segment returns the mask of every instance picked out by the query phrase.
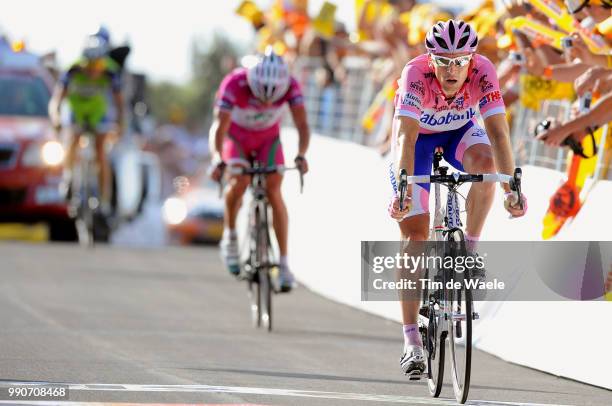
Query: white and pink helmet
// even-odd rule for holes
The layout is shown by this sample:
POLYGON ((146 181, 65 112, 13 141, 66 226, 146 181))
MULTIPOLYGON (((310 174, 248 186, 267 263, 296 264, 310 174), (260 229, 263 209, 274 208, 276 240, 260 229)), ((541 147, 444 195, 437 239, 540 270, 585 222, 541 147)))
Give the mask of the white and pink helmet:
POLYGON ((257 62, 248 68, 247 73, 247 82, 254 96, 263 101, 268 102, 275 102, 284 96, 288 90, 290 83, 290 76, 289 69, 282 57, 276 54, 271 47, 267 47, 264 54, 259 56, 257 62))
POLYGON ((439 20, 428 32, 425 39, 425 45, 428 52, 433 54, 446 53, 456 53, 469 52, 473 53, 476 51, 478 40, 477 34, 473 27, 461 20, 451 20, 444 22, 439 20))

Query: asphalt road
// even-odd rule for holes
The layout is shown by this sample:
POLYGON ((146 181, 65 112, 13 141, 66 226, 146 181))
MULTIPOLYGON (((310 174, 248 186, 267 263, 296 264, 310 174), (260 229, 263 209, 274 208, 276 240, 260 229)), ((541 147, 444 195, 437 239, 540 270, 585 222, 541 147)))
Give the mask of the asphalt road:
MULTIPOLYGON (((400 325, 326 300, 302 288, 290 294, 274 297, 275 331, 271 333, 252 329, 245 287, 224 273, 214 248, 175 248, 160 250, 139 250, 101 246, 89 251, 70 245, 2 244, 0 248, 0 387, 4 386, 1 398, 8 399, 5 387, 23 382, 49 382, 69 384, 71 402, 102 402, 303 405, 454 404, 452 386, 448 376, 440 399, 429 398, 425 381, 409 382, 399 371, 398 361, 402 344, 400 325)), ((507 363, 483 352, 476 352, 469 404, 487 405, 508 402, 574 405, 612 405, 612 392, 507 363)))

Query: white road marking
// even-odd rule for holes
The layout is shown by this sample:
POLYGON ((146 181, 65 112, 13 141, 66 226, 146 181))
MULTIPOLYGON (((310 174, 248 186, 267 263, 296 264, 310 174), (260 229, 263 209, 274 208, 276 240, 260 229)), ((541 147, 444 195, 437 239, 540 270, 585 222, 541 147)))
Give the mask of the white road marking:
MULTIPOLYGON (((39 382, 4 382, 0 381, 0 387, 9 387, 15 385, 39 385, 43 384, 50 385, 67 385, 70 391, 104 391, 127 392, 148 392, 223 393, 257 395, 280 396, 331 399, 398 403, 429 405, 452 405, 456 404, 454 399, 431 398, 396 395, 385 395, 304 390, 231 386, 205 385, 150 385, 128 384, 90 384, 39 382)), ((567 405, 479 400, 468 400, 465 405, 480 406, 567 406, 567 405)), ((0 401, 0 403, 43 405, 91 405, 96 403, 71 402, 67 401, 62 402, 0 401)))

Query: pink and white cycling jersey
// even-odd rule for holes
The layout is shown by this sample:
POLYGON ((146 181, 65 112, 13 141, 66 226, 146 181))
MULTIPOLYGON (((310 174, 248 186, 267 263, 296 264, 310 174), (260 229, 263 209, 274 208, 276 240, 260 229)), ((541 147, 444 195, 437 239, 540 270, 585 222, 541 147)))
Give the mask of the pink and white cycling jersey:
POLYGON ((284 111, 285 103, 294 106, 303 104, 303 98, 300 86, 295 78, 291 77, 289 88, 285 96, 270 105, 262 102, 253 95, 247 83, 247 71, 243 68, 238 68, 226 76, 220 86, 217 96, 216 105, 222 110, 230 111, 232 122, 228 133, 236 137, 251 136, 260 136, 265 137, 278 135, 280 131, 280 123, 284 111))
POLYGON ((395 115, 410 117, 420 121, 421 125, 420 133, 425 134, 444 132, 460 128, 470 121, 475 119, 478 107, 483 119, 496 114, 505 114, 505 108, 500 90, 495 67, 490 60, 479 54, 473 54, 473 61, 465 83, 451 102, 447 103, 439 83, 435 77, 433 67, 430 67, 427 54, 423 54, 407 63, 398 82, 399 86, 395 96, 395 115))

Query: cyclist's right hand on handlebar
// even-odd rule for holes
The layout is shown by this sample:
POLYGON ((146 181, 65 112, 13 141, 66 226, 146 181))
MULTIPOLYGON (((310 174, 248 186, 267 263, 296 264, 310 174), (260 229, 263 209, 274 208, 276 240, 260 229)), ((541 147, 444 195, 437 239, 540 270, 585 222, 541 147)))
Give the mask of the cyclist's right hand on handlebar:
POLYGON ((504 206, 506 210, 510 213, 513 218, 521 217, 526 214, 528 206, 526 197, 524 193, 521 193, 521 199, 523 208, 521 209, 519 204, 518 197, 517 193, 513 191, 514 192, 509 192, 505 193, 504 198, 504 206))
POLYGON ((406 193, 406 195, 404 199, 403 210, 400 210, 399 197, 394 194, 389 204, 388 209, 389 215, 394 219, 399 222, 403 221, 408 214, 411 208, 411 202, 410 193, 406 193))
POLYGON ((304 156, 302 155, 298 155, 294 160, 295 164, 299 169, 302 174, 304 174, 308 172, 308 162, 304 156))
POLYGON ((214 167, 210 173, 210 177, 216 182, 220 182, 223 175, 223 173, 227 165, 224 161, 219 161, 214 167))

